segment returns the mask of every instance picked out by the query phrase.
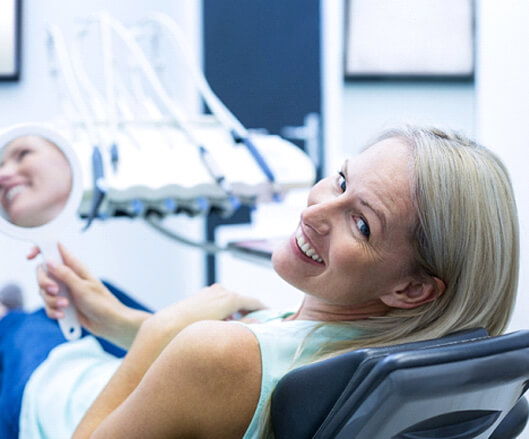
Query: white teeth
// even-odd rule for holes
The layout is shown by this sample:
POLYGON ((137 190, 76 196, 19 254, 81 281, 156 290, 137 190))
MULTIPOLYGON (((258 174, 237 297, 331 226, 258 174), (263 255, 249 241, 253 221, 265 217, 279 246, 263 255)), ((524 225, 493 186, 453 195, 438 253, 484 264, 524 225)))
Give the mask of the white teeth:
POLYGON ((9 202, 10 201, 17 195, 21 192, 25 190, 26 190, 27 186, 25 185, 17 185, 8 190, 6 194, 6 198, 9 202))
POLYGON ((323 262, 322 258, 316 253, 314 249, 310 247, 310 244, 306 242, 300 229, 298 228, 297 232, 296 233, 296 239, 298 246, 303 253, 310 257, 314 260, 318 262, 323 262))

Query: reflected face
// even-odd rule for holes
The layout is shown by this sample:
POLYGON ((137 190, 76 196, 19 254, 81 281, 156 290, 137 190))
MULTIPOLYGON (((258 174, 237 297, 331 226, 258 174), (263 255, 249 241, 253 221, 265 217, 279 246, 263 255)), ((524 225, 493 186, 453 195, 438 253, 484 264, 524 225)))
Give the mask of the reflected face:
POLYGON ((71 169, 67 159, 57 146, 43 137, 32 135, 17 138, 4 147, 1 152, 0 171, 0 203, 9 221, 16 225, 27 227, 33 227, 45 224, 57 217, 67 202, 72 186, 72 180, 71 169))
POLYGON ((299 226, 289 240, 281 245, 274 251, 272 261, 275 269, 285 280, 306 293, 333 305, 356 305, 370 302, 394 291, 411 271, 412 251, 410 233, 415 217, 410 195, 410 155, 408 147, 398 139, 388 139, 374 145, 355 157, 345 162, 340 172, 317 183, 310 191, 307 206, 302 212, 299 226))

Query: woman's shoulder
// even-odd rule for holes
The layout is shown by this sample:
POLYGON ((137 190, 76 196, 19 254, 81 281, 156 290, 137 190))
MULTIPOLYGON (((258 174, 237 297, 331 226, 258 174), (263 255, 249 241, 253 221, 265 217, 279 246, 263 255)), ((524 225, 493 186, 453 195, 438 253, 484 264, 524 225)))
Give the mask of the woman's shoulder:
POLYGON ((200 321, 190 325, 180 332, 175 341, 179 345, 177 350, 185 352, 185 356, 197 366, 194 370, 200 373, 217 374, 219 370, 224 370, 223 380, 231 379, 238 380, 240 374, 250 377, 255 377, 258 383, 260 379, 260 366, 261 362, 259 344, 253 332, 243 325, 230 322, 216 321, 200 321))
MULTIPOLYGON (((189 325, 178 334, 177 338, 180 344, 189 346, 190 349, 195 350, 197 355, 204 356, 208 356, 218 361, 228 361, 233 358, 240 356, 244 357, 249 351, 253 351, 259 355, 259 347, 258 342, 253 332, 244 325, 237 324, 236 322, 230 322, 211 320, 203 320, 189 325)), ((253 366, 252 361, 248 360, 248 366, 253 366)), ((259 358, 254 358, 254 360, 259 360, 259 358)))
POLYGON ((190 399, 200 401, 200 419, 197 423, 203 431, 204 437, 214 437, 220 431, 228 433, 226 437, 242 436, 250 423, 259 399, 261 383, 261 356, 258 343, 252 332, 244 326, 229 322, 209 321, 201 321, 188 326, 177 336, 169 346, 169 355, 173 355, 174 363, 177 367, 179 375, 178 379, 190 393, 190 399), (208 436, 209 432, 214 436, 208 436))

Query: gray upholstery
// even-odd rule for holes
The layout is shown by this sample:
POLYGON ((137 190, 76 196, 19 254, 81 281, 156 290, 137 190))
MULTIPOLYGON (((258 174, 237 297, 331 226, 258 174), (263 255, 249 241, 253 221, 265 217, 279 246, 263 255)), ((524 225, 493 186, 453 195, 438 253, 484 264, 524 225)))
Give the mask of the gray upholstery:
POLYGON ((515 438, 527 421, 527 411, 523 411, 524 404, 520 403, 510 416, 506 416, 525 390, 525 382, 529 380, 529 332, 520 332, 499 337, 488 337, 484 330, 478 329, 423 342, 375 349, 362 349, 292 371, 281 380, 274 393, 272 401, 272 421, 276 438, 320 438, 348 437, 373 439, 380 438, 488 438, 504 418, 503 429, 503 439, 515 438))

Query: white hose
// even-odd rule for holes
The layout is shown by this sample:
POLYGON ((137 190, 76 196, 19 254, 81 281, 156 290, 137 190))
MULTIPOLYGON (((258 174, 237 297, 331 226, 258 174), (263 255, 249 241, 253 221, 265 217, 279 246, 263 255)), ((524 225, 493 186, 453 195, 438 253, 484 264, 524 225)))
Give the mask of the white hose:
POLYGON ((179 50, 185 62, 184 63, 188 69, 194 82, 211 111, 217 116, 224 125, 236 131, 239 136, 243 137, 247 136, 247 130, 241 123, 216 95, 211 88, 196 60, 189 48, 190 44, 182 31, 174 21, 168 16, 162 13, 154 12, 147 16, 154 22, 162 26, 169 34, 173 43, 179 50))

